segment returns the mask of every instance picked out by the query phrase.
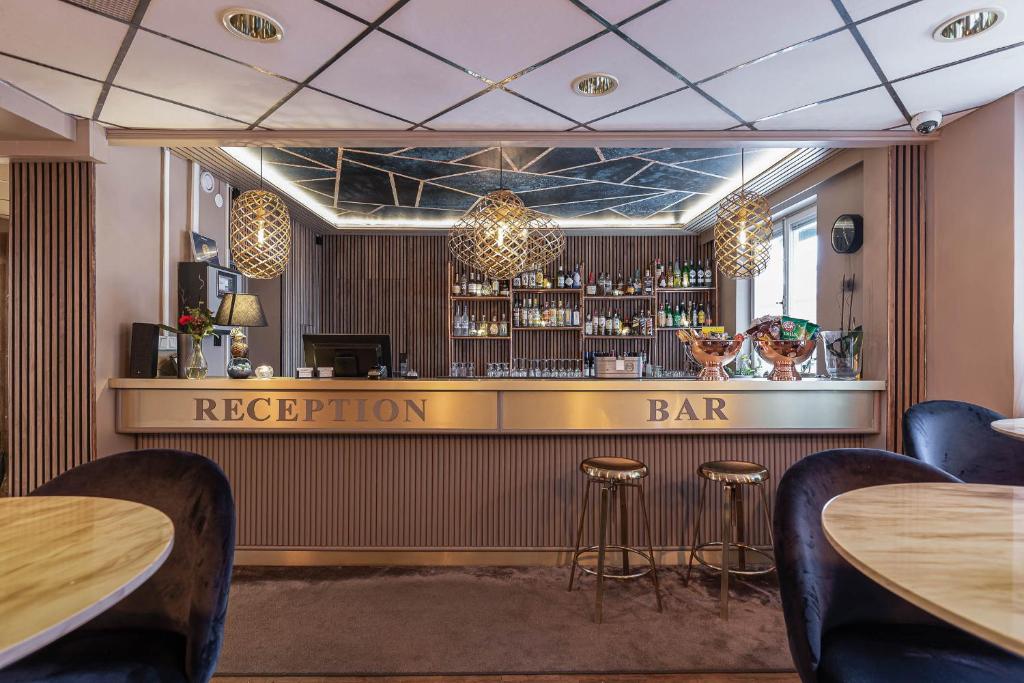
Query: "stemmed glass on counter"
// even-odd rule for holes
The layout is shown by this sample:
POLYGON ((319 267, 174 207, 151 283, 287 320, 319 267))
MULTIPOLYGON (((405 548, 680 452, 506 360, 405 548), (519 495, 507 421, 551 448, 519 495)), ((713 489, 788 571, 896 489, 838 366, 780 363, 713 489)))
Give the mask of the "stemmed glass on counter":
MULTIPOLYGON (((580 378, 584 376, 584 361, 579 358, 556 358, 538 359, 514 358, 511 363, 505 362, 490 362, 486 365, 485 376, 489 378, 580 378)), ((452 362, 450 369, 450 378, 468 378, 477 377, 475 364, 471 362, 452 362)))

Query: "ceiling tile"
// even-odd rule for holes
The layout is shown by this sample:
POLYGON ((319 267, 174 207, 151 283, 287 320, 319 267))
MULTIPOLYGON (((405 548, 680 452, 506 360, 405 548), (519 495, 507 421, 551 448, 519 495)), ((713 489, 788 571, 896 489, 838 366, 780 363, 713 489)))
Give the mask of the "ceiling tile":
POLYGON ((736 120, 695 92, 688 89, 601 120, 591 125, 596 129, 601 130, 722 130, 737 124, 736 120))
MULTIPOLYGON (((967 9, 961 0, 922 0, 922 1, 860 25, 861 33, 886 75, 890 80, 956 61, 1024 40, 1024 11, 1024 7, 1018 6, 1016 11, 1008 11, 1003 22, 982 34, 957 42, 940 42, 932 39, 932 33, 939 24, 967 9)), ((1017 72, 1024 77, 1024 71, 1017 72)))
POLYGON ((153 98, 123 90, 114 86, 109 92, 101 116, 105 122, 131 128, 244 128, 243 124, 153 98))
POLYGON ((373 32, 311 83, 319 88, 403 117, 418 122, 448 107, 485 88, 484 82, 379 32, 373 32))
POLYGON ((220 16, 223 6, 203 0, 153 0, 144 17, 143 26, 241 61, 296 80, 304 80, 364 29, 364 25, 313 0, 246 0, 246 8, 263 12, 283 23, 284 33, 281 42, 261 43, 233 36, 222 25, 220 16))
POLYGON ((616 36, 609 34, 587 44, 527 74, 511 83, 510 88, 579 121, 587 121, 683 86, 683 83, 616 36), (587 97, 576 94, 571 87, 573 79, 587 72, 603 72, 612 74, 619 79, 619 87, 610 94, 599 97, 587 97))
POLYGON ((629 17, 654 4, 653 0, 585 0, 585 4, 603 18, 612 23, 617 24, 629 17))
POLYGON ((499 90, 495 90, 477 98, 431 121, 428 125, 432 128, 444 130, 564 130, 572 124, 560 117, 515 96, 499 90))
POLYGON ((397 1, 395 0, 327 0, 330 4, 345 10, 362 18, 369 22, 374 21, 397 1))
POLYGON ((802 109, 780 116, 757 122, 756 127, 763 130, 881 130, 906 122, 886 89, 880 86, 872 90, 802 109))
POLYGON ((115 79, 116 84, 249 122, 255 121, 294 87, 292 83, 161 37, 143 32, 138 32, 115 79))
POLYGON ((850 33, 844 31, 732 72, 701 85, 707 92, 748 120, 753 120, 832 97, 879 84, 878 78, 850 33))
POLYGON ((264 121, 264 125, 272 129, 306 128, 311 129, 402 129, 410 127, 405 122, 309 89, 303 89, 285 103, 264 121))
POLYGON ((6 27, 2 43, 2 51, 99 79, 105 79, 127 30, 124 24, 56 0, 3 0, 0 4, 0 26, 6 27))
POLYGON ((870 16, 892 9, 894 7, 904 4, 907 0, 843 0, 843 4, 854 21, 858 21, 870 16))
POLYGON ((4 80, 66 113, 87 118, 91 116, 101 89, 100 83, 6 57, 0 56, 0 76, 4 80))
POLYGON ((502 0, 432 0, 428 2, 411 1, 384 23, 383 27, 462 66, 493 80, 498 81, 540 61, 602 30, 603 26, 567 1, 519 0, 513 3, 502 0))
POLYGON ((964 110, 986 104, 1020 88, 1024 81, 1024 46, 1012 49, 895 83, 895 89, 911 113, 935 109, 946 112, 964 110))
POLYGON ((699 80, 836 28, 843 24, 831 3, 826 0, 787 0, 783 3, 760 0, 718 0, 711 9, 706 3, 675 0, 646 14, 623 27, 624 32, 691 80, 699 80))

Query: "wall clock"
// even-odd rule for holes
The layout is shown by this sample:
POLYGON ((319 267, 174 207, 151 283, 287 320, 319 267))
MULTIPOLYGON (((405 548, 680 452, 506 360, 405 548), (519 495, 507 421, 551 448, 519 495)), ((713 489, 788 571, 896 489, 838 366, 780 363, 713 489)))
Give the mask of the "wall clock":
POLYGON ((838 217, 834 223, 831 232, 831 243, 835 253, 846 254, 852 254, 859 250, 863 244, 863 221, 862 216, 853 214, 843 214, 838 217))

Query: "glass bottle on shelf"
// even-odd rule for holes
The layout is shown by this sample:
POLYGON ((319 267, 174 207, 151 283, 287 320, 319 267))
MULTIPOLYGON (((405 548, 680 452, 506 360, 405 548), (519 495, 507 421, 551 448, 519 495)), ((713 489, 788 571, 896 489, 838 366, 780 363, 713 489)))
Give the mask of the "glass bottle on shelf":
POLYGON ((591 296, 596 295, 597 291, 597 285, 594 273, 590 271, 586 287, 586 295, 591 296))
POLYGON ((690 310, 690 327, 698 327, 698 310, 696 304, 691 303, 690 310))
POLYGON ((713 275, 714 269, 712 265, 712 261, 710 259, 705 270, 705 282, 704 286, 708 288, 713 288, 713 275))
POLYGON ((692 287, 699 286, 695 284, 696 280, 696 268, 692 261, 689 265, 689 271, 688 276, 689 284, 688 286, 692 287))
POLYGON ((590 336, 594 334, 594 327, 592 314, 588 313, 585 320, 584 329, 584 335, 590 336))
POLYGON ((498 336, 505 337, 509 335, 509 326, 507 316, 507 314, 503 313, 501 321, 498 324, 498 336))
POLYGON ((511 287, 517 289, 522 287, 522 273, 518 273, 513 277, 511 287))
POLYGON ((582 276, 580 271, 581 267, 581 264, 576 264, 572 276, 572 288, 576 289, 580 289, 582 284, 582 276))
POLYGON ((643 280, 643 294, 649 296, 653 294, 654 286, 654 279, 649 268, 645 273, 643 280))
POLYGON ((495 337, 499 335, 499 324, 497 320, 497 316, 494 314, 488 327, 488 336, 495 337))
POLYGON ((456 272, 451 288, 451 294, 454 296, 460 296, 462 292, 461 282, 460 275, 456 272))
POLYGON ((578 328, 581 324, 581 315, 580 306, 578 302, 574 308, 572 312, 571 323, 572 326, 578 328))
POLYGON ((565 280, 565 273, 561 265, 558 268, 556 280, 556 288, 562 289, 566 287, 565 280))

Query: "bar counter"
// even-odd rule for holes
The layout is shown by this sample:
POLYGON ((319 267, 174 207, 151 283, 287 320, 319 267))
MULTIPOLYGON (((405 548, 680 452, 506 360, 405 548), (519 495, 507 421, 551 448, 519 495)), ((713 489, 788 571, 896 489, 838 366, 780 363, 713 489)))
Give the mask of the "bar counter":
POLYGON ((355 433, 360 432, 536 434, 585 431, 618 432, 710 432, 761 433, 813 431, 818 432, 876 433, 879 425, 879 397, 885 382, 848 382, 813 380, 787 383, 745 378, 719 382, 665 379, 480 379, 366 380, 346 379, 192 380, 114 379, 110 386, 118 391, 117 429, 126 433, 200 431, 223 432, 258 432, 269 431, 355 433))
MULTIPOLYGON (((771 471, 770 495, 785 469, 810 453, 831 448, 861 447, 877 442, 885 382, 773 381, 748 379, 708 382, 668 379, 537 379, 301 380, 280 378, 268 380, 112 379, 109 385, 118 395, 118 430, 133 435, 139 448, 174 448, 202 453, 221 465, 232 483, 238 511, 239 563, 494 564, 556 564, 564 562, 582 500, 583 479, 578 462, 595 455, 619 455, 645 461, 651 472, 646 482, 655 548, 662 562, 679 562, 689 541, 698 491, 695 469, 703 461, 736 458, 759 462, 771 471)), ((746 506, 746 528, 753 544, 767 544, 767 530, 753 506, 746 506)), ((716 501, 702 520, 705 535, 716 534, 720 523, 716 501)))

